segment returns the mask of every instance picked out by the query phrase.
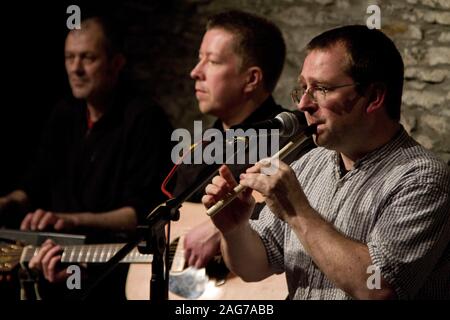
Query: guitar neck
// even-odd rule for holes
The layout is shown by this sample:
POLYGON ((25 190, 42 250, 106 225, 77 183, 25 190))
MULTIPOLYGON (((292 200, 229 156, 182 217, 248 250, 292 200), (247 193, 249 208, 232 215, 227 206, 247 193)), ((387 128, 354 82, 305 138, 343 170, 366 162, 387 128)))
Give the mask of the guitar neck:
MULTIPOLYGON (((122 244, 107 244, 83 245, 63 246, 63 252, 61 258, 61 262, 66 263, 105 263, 119 251, 125 244, 121 243, 122 244)), ((124 263, 151 263, 152 259, 152 255, 141 254, 136 247, 124 258, 119 262, 124 263)), ((21 259, 21 262, 29 262, 33 256, 37 254, 40 248, 38 247, 28 246, 24 248, 21 259)))

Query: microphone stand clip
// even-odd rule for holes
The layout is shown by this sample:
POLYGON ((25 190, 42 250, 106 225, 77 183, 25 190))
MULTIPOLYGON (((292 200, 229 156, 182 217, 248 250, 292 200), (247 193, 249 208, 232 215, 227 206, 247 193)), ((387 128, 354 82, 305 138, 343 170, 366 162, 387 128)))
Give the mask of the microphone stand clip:
POLYGON ((169 250, 168 252, 170 237, 170 228, 166 239, 165 225, 171 221, 178 221, 180 216, 179 210, 179 206, 173 198, 156 207, 146 218, 147 224, 138 226, 137 229, 139 241, 137 245, 138 251, 143 254, 153 254, 152 263, 152 274, 150 286, 150 299, 158 301, 168 300, 169 263, 169 250), (164 260, 164 253, 166 254, 164 260))

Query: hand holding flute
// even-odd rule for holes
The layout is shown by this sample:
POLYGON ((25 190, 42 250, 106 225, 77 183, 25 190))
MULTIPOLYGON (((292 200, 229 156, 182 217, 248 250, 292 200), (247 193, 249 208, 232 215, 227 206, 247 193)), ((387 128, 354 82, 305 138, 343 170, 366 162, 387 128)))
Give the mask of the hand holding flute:
MULTIPOLYGON (((250 219, 256 202, 251 194, 253 190, 247 189, 235 195, 233 199, 234 201, 225 207, 224 207, 220 215, 215 215, 213 220, 218 229, 223 233, 225 233, 231 230, 236 226, 250 219)), ((211 207, 228 194, 232 192, 238 185, 229 168, 224 164, 219 170, 219 175, 213 178, 212 182, 205 189, 206 194, 202 198, 202 202, 207 208, 211 207)))
MULTIPOLYGON (((294 150, 310 136, 316 131, 316 126, 313 125, 305 128, 304 130, 291 141, 285 145, 282 149, 270 158, 270 161, 264 161, 265 164, 270 164, 269 170, 272 171, 278 169, 274 167, 275 162, 273 161, 281 160, 294 150)), ((207 213, 209 216, 213 216, 219 212, 232 201, 236 198, 238 194, 245 190, 245 186, 241 184, 235 186, 232 190, 224 195, 224 197, 217 201, 215 204, 208 208, 207 213)), ((267 174, 268 168, 263 173, 267 174)), ((261 167, 263 164, 261 161, 259 164, 261 167)))

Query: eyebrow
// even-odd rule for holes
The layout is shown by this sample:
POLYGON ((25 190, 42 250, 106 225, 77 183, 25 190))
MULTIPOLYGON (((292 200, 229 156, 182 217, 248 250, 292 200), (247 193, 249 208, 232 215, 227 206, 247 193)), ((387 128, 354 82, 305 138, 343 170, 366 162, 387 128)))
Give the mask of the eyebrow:
MULTIPOLYGON (((312 77, 311 81, 313 84, 326 85, 330 83, 327 81, 317 79, 313 78, 312 77)), ((306 83, 305 78, 300 74, 298 78, 297 79, 297 83, 301 85, 306 83)))
POLYGON ((214 52, 210 51, 202 52, 199 51, 199 56, 203 55, 209 57, 207 56, 216 55, 220 55, 220 52, 214 52))

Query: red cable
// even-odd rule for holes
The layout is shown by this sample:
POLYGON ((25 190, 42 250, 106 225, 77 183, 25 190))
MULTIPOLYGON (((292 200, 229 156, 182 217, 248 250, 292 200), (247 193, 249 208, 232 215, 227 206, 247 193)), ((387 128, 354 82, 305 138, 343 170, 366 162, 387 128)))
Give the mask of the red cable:
POLYGON ((178 159, 177 163, 173 166, 169 173, 165 178, 161 186, 161 191, 170 199, 174 198, 173 194, 166 189, 167 185, 167 184, 173 176, 179 166, 183 161, 186 157, 188 155, 192 153, 192 149, 193 151, 200 143, 203 144, 206 142, 201 140, 200 141, 192 145, 191 146, 188 151, 190 152, 184 152, 182 156, 178 159))

